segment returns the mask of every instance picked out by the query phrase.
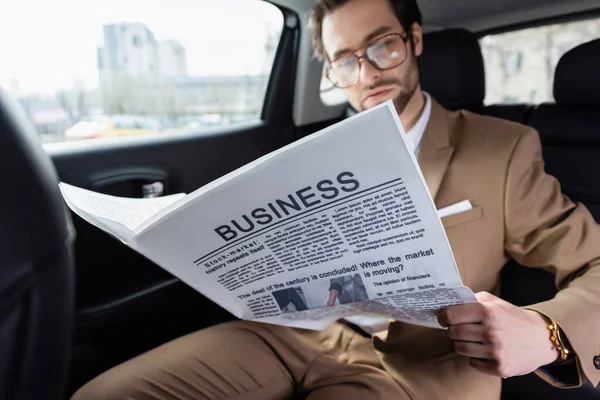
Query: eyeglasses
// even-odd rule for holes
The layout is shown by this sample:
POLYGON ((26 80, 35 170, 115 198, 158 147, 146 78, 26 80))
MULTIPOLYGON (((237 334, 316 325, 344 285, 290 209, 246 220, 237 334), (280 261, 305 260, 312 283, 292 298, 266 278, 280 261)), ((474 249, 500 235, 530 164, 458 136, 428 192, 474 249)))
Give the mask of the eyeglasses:
POLYGON ((381 37, 370 43, 360 48, 342 55, 330 62, 326 69, 326 76, 336 87, 344 89, 352 86, 359 82, 360 76, 361 64, 360 60, 363 58, 376 68, 380 70, 389 70, 397 67, 405 61, 407 57, 407 45, 408 38, 397 33, 392 33, 381 37), (363 56, 357 56, 356 52, 365 48, 363 56))

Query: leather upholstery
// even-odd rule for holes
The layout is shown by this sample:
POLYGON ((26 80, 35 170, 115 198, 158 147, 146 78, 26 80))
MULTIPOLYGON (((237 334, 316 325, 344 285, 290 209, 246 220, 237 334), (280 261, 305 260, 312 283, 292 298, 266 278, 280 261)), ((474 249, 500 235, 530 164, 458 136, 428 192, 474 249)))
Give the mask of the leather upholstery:
POLYGON ((582 44, 572 49, 563 55, 559 61, 555 73, 553 92, 556 102, 565 105, 600 105, 600 81, 598 78, 598 71, 600 71, 600 38, 592 41, 582 44))
POLYGON ((450 110, 465 109, 476 112, 481 111, 485 94, 485 76, 483 59, 477 37, 472 33, 463 29, 450 29, 426 34, 423 39, 424 49, 422 54, 419 58, 420 80, 422 89, 430 94, 441 104, 450 110))
POLYGON ((69 217, 58 188, 58 179, 52 163, 39 144, 37 134, 19 105, 0 89, 0 170, 3 174, 1 182, 0 206, 0 399, 20 400, 41 399, 59 399, 64 397, 64 387, 67 376, 73 314, 73 278, 72 243, 74 236, 69 217))

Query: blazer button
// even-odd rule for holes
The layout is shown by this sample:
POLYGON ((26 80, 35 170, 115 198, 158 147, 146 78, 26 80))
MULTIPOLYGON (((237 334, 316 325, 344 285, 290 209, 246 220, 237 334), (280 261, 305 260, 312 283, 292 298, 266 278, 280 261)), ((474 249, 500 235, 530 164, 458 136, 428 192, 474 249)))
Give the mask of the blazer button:
POLYGON ((595 368, 598 370, 600 370, 600 356, 595 356, 593 360, 595 368))

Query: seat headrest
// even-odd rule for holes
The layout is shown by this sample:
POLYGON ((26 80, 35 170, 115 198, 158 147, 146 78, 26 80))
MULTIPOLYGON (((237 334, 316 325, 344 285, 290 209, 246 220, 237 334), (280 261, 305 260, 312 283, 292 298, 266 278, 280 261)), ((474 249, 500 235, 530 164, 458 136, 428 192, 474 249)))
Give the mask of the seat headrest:
POLYGON ((424 34, 423 40, 424 50, 419 59, 420 79, 422 89, 430 94, 445 107, 453 110, 462 108, 476 111, 482 108, 485 95, 485 73, 483 57, 477 37, 472 33, 463 29, 448 29, 424 34))
POLYGON ((0 170, 12 172, 4 177, 3 185, 8 189, 0 199, 0 253, 2 257, 0 264, 0 279, 4 269, 21 268, 20 262, 26 260, 42 260, 55 252, 58 246, 63 246, 73 233, 70 218, 58 186, 59 178, 51 160, 40 144, 38 134, 19 103, 0 87, 0 148, 2 152, 0 159, 0 170))
POLYGON ((564 54, 559 61, 555 73, 553 91, 554 97, 557 103, 568 104, 600 104, 600 80, 598 77, 600 70, 600 38, 578 46, 564 54))

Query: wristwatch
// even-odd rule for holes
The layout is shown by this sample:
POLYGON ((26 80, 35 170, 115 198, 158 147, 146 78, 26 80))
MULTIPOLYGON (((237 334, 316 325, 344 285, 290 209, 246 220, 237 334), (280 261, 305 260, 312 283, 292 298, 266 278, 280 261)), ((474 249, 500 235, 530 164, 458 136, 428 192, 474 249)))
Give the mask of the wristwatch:
POLYGON ((560 353, 560 359, 556 361, 564 361, 575 355, 566 337, 554 319, 550 319, 551 323, 547 326, 550 332, 550 340, 555 344, 556 348, 560 353))

